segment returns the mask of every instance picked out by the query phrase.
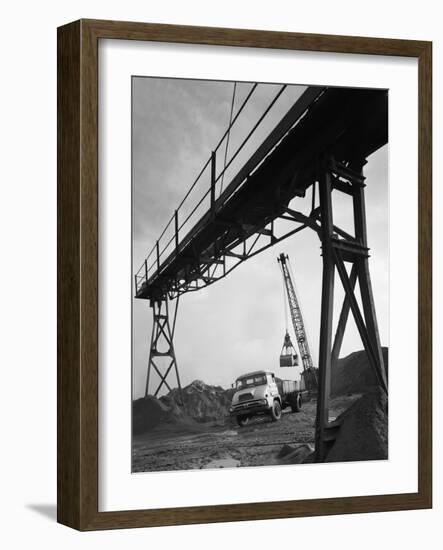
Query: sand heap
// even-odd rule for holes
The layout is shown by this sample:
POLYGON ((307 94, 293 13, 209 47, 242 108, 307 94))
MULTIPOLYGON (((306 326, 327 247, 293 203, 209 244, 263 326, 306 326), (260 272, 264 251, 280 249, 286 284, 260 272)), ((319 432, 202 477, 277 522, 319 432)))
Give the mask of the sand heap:
MULTIPOLYGON (((365 393, 368 389, 375 388, 377 384, 374 372, 369 363, 366 352, 363 350, 352 353, 346 357, 340 359, 332 366, 331 387, 331 395, 344 395, 354 393, 365 393)), ((382 350, 386 370, 388 373, 388 348, 384 347, 382 350)))
MULTIPOLYGON (((204 422, 222 419, 227 416, 232 396, 232 390, 226 390, 219 386, 214 386, 206 384, 200 380, 195 380, 190 384, 182 389, 182 393, 186 414, 190 417, 199 422, 204 422)), ((159 399, 162 403, 177 413, 181 410, 178 405, 180 398, 178 389, 174 389, 168 394, 159 399)))
POLYGON ((336 462, 370 460, 382 460, 388 458, 388 397, 380 388, 376 387, 364 395, 359 399, 337 419, 341 424, 336 440, 326 456, 326 462, 336 462))
POLYGON ((178 389, 174 389, 166 395, 158 398, 151 396, 133 401, 133 434, 137 435, 151 430, 161 425, 215 421, 223 422, 229 415, 228 411, 232 396, 232 390, 226 390, 219 386, 208 385, 200 380, 196 380, 182 389, 184 407, 180 406, 180 395, 178 389))
POLYGON ((133 434, 137 435, 153 429, 162 423, 174 422, 176 419, 174 414, 168 407, 155 397, 149 396, 146 398, 141 398, 133 401, 133 415, 132 419, 133 427, 133 434))

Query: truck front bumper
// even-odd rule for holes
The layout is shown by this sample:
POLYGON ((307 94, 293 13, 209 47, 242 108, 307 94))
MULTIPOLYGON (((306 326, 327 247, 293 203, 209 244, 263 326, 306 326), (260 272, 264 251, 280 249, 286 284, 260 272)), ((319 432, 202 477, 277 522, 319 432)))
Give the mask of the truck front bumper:
POLYGON ((268 413, 270 410, 270 406, 266 400, 258 400, 256 401, 251 401, 247 402, 239 403, 230 407, 229 412, 231 416, 247 415, 251 415, 268 413))

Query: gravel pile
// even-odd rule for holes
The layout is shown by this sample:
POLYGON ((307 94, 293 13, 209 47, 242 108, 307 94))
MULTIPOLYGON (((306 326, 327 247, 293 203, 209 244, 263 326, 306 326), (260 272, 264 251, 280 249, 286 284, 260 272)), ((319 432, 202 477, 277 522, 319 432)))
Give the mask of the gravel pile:
POLYGON ((159 398, 151 396, 133 401, 133 434, 138 435, 151 430, 161 425, 200 423, 214 421, 224 421, 228 416, 228 411, 232 397, 232 390, 226 390, 219 386, 208 385, 200 380, 196 380, 182 389, 184 408, 180 406, 180 395, 178 389, 174 389, 166 395, 159 398))
POLYGON ((348 409, 336 419, 341 423, 337 437, 326 458, 326 462, 336 462, 370 460, 383 460, 388 458, 388 396, 379 388, 374 388, 359 399, 348 409))
MULTIPOLYGON (((219 386, 214 386, 206 384, 200 380, 196 380, 182 389, 182 393, 186 414, 193 419, 199 422, 205 422, 219 420, 227 416, 232 397, 232 390, 226 390, 219 386)), ((174 389, 168 394, 160 398, 161 402, 177 414, 182 415, 182 410, 178 405, 180 398, 178 389, 174 389)))
POLYGON ((133 435, 138 435, 153 429, 161 423, 170 422, 174 420, 170 410, 159 400, 154 397, 149 396, 146 398, 141 398, 133 401, 133 413, 132 417, 133 431, 133 435))
MULTIPOLYGON (((376 387, 377 383, 374 373, 369 363, 366 352, 363 350, 351 354, 344 358, 339 359, 332 367, 331 386, 331 395, 343 395, 357 393, 365 393, 368 389, 376 387)), ((384 347, 382 349, 385 366, 388 372, 388 348, 384 347)))

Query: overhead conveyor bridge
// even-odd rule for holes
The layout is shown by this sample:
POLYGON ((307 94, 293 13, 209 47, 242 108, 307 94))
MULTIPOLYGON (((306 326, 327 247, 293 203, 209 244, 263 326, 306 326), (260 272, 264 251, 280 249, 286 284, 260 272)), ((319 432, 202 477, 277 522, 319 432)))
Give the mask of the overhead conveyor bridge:
POLYGON ((334 159, 335 174, 333 187, 346 192, 349 185, 342 179, 353 173, 349 166, 358 159, 364 159, 385 144, 388 138, 387 117, 387 91, 339 88, 308 87, 223 190, 220 196, 216 196, 217 187, 224 175, 224 169, 217 170, 214 152, 204 167, 211 170, 211 181, 197 203, 195 210, 201 211, 206 203, 206 211, 184 235, 181 230, 180 209, 176 210, 169 223, 171 235, 167 243, 159 239, 135 277, 135 294, 137 298, 152 300, 160 299, 166 295, 173 297, 208 285, 225 276, 241 262, 294 233, 297 229, 293 227, 284 235, 275 234, 273 223, 278 218, 290 218, 304 226, 317 227, 316 212, 307 217, 287 209, 293 197, 303 196, 318 178, 318 161, 324 153, 334 159), (248 238, 266 236, 270 241, 263 246, 263 239, 253 247, 248 238))
POLYGON ((255 84, 182 202, 177 208, 135 277, 135 297, 149 301, 153 309, 153 327, 147 377, 146 392, 148 396, 151 370, 155 369, 161 381, 154 394, 158 394, 163 384, 171 389, 167 381, 168 374, 175 372, 180 390, 180 383, 173 342, 176 310, 173 322, 169 322, 168 300, 213 284, 249 258, 304 229, 310 228, 318 234, 322 249, 322 298, 321 302, 316 431, 316 458, 322 462, 340 427, 329 421, 329 402, 332 362, 338 358, 348 317, 351 312, 380 387, 387 392, 387 382, 380 342, 369 271, 369 247, 367 243, 364 166, 369 156, 388 142, 388 94, 387 90, 316 87, 308 87, 232 176, 233 161, 241 158, 240 154, 287 87, 282 86, 231 157, 220 166, 220 151, 234 124, 257 85, 255 84), (332 192, 348 195, 352 201, 353 235, 334 224, 332 192), (337 273, 346 293, 333 342, 332 337, 334 282, 337 273), (296 210, 291 203, 295 197, 304 197, 310 187, 312 195, 312 207, 308 214, 296 210), (204 173, 209 173, 208 184, 204 186, 191 209, 187 209, 190 193, 194 192, 204 173), (159 360, 166 357, 170 360, 165 370, 161 370, 159 360), (361 308, 355 293, 357 281, 361 297, 361 308), (166 343, 167 351, 159 351, 161 338, 166 343), (277 220, 286 220, 284 231, 277 220))

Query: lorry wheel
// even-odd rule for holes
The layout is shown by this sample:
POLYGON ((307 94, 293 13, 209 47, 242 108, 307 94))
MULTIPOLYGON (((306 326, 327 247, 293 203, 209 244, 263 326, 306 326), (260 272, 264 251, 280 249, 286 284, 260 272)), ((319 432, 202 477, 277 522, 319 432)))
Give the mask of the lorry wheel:
POLYGON ((300 412, 300 411, 302 407, 302 401, 300 393, 299 395, 298 393, 292 405, 291 406, 292 412, 300 412))
POLYGON ((275 400, 273 404, 273 406, 270 412, 271 418, 272 421, 275 422, 279 420, 280 420, 282 413, 281 407, 279 401, 275 400))
POLYGON ((240 427, 244 427, 245 426, 249 423, 249 417, 247 416, 237 416, 237 422, 240 427))

